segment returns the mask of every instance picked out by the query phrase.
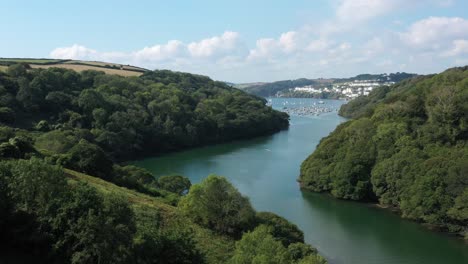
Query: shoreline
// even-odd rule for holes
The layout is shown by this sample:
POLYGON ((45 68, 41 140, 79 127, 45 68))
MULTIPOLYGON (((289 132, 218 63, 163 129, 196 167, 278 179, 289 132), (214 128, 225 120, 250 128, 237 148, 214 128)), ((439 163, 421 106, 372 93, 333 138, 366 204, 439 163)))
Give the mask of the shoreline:
POLYGON ((456 239, 460 241, 468 246, 468 234, 465 235, 463 232, 452 232, 446 231, 443 227, 419 221, 416 219, 406 218, 401 215, 401 210, 397 207, 385 205, 375 202, 355 200, 346 199, 342 199, 334 197, 330 192, 319 192, 313 191, 304 187, 301 181, 297 179, 301 192, 305 192, 314 193, 326 196, 332 199, 340 200, 350 202, 354 202, 372 208, 377 208, 375 209, 386 211, 396 215, 401 219, 415 223, 429 231, 445 235, 456 239))

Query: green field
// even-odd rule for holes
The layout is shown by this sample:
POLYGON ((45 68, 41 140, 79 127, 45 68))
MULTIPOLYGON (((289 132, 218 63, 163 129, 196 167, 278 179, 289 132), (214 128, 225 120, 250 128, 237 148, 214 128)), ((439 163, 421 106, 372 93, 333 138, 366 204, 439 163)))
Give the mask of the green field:
POLYGON ((123 76, 127 77, 132 76, 139 76, 149 70, 135 66, 127 65, 95 61, 71 60, 47 59, 19 58, 0 58, 0 71, 4 71, 10 65, 18 63, 24 63, 29 64, 31 68, 49 68, 53 67, 69 69, 74 70, 80 72, 86 70, 91 70, 102 71, 107 74, 111 74, 123 76))

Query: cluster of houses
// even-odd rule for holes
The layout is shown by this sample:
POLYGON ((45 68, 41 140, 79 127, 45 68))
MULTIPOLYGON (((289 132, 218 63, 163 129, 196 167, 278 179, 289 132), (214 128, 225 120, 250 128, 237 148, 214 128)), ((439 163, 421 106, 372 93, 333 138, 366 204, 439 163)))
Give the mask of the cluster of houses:
POLYGON ((367 95, 375 88, 384 85, 391 85, 395 83, 390 81, 364 80, 355 80, 353 81, 333 84, 331 87, 315 87, 311 85, 307 86, 293 88, 293 92, 308 93, 315 94, 328 93, 332 93, 337 95, 338 97, 346 99, 352 99, 362 95, 367 95))

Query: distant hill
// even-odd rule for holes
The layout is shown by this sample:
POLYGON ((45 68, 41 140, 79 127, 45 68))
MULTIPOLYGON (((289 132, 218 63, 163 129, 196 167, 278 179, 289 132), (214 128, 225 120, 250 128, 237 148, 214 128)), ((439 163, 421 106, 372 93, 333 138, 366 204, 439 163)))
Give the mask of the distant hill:
POLYGON ((253 83, 245 83, 235 84, 231 83, 231 85, 235 87, 235 88, 242 89, 253 86, 263 85, 264 84, 268 84, 265 82, 255 82, 253 83))
POLYGON ((113 74, 123 76, 139 76, 148 71, 148 69, 146 69, 134 66, 121 64, 112 63, 95 61, 71 60, 47 59, 19 58, 0 58, 0 71, 4 71, 9 66, 13 64, 21 63, 28 64, 32 68, 50 68, 54 67, 74 70, 80 72, 86 70, 96 70, 105 72, 107 74, 113 74))
POLYGON ((237 87, 247 92, 258 96, 267 97, 275 96, 279 92, 287 90, 291 88, 304 86, 311 85, 318 83, 318 81, 316 80, 302 78, 295 80, 288 80, 280 81, 269 83, 257 83, 251 86, 237 87))
POLYGON ((398 73, 384 74, 364 74, 358 75, 354 77, 348 78, 337 78, 325 79, 321 78, 317 79, 309 79, 303 78, 295 80, 286 80, 268 83, 254 83, 251 85, 246 84, 234 86, 247 92, 258 96, 267 97, 271 97, 275 96, 280 92, 285 92, 290 89, 304 86, 313 85, 322 88, 326 87, 330 87, 334 84, 347 82, 368 80, 382 82, 393 82, 397 83, 405 79, 411 78, 416 76, 416 74, 405 73, 396 72, 398 73))

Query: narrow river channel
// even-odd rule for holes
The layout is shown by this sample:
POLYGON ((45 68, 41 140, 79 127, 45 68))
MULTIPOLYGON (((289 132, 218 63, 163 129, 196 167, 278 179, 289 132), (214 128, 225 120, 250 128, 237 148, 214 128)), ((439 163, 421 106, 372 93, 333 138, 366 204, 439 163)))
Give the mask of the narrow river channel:
POLYGON ((298 225, 304 232, 306 241, 315 247, 333 264, 459 264, 468 263, 468 245, 457 239, 443 234, 432 232, 413 222, 401 219, 393 213, 364 204, 333 199, 327 195, 301 192, 296 181, 298 176, 301 162, 314 150, 320 139, 329 134, 338 125, 345 120, 337 115, 336 110, 344 102, 333 100, 323 100, 323 104, 315 99, 272 99, 272 106, 278 109, 308 105, 313 105, 330 108, 334 111, 316 116, 292 116, 290 129, 268 137, 196 149, 133 162, 133 164, 147 169, 156 175, 179 174, 189 177, 194 184, 212 173, 225 176, 244 194, 249 196, 254 207, 259 211, 271 211, 284 217, 298 225))

